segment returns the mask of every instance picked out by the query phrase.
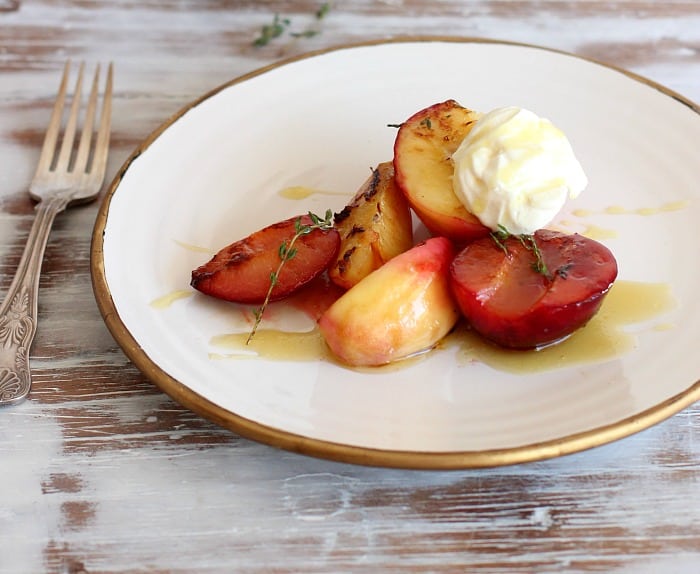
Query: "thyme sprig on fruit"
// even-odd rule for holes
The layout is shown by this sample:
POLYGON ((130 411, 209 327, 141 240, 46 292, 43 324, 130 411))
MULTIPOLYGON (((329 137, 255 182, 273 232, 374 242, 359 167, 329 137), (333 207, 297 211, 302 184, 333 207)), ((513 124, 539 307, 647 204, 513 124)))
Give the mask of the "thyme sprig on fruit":
MULTIPOLYGON (((499 248, 503 250, 506 255, 509 253, 505 242, 510 237, 514 237, 519 240, 522 245, 535 256, 535 260, 532 264, 532 269, 536 272, 549 279, 553 278, 544 260, 542 253, 537 244, 534 234, 524 234, 514 235, 509 232, 505 226, 499 224, 498 229, 490 233, 491 238, 495 241, 499 248)), ((560 275, 565 279, 567 269, 560 275)))
POLYGON ((491 232, 490 235, 499 248, 508 256, 508 251, 505 242, 511 235, 507 228, 501 224, 499 224, 497 229, 491 232))
POLYGON ((263 303, 253 311, 255 318, 253 326, 246 340, 246 345, 250 343, 254 336, 262 320, 264 312, 269 304, 274 288, 278 283, 280 274, 285 264, 296 256, 297 252, 295 244, 299 239, 315 230, 327 231, 332 229, 334 224, 334 218, 332 210, 328 209, 323 218, 311 212, 307 213, 312 223, 306 224, 302 223, 302 217, 297 218, 295 222, 295 234, 287 241, 282 242, 278 249, 278 253, 280 260, 276 269, 270 273, 270 283, 263 303))

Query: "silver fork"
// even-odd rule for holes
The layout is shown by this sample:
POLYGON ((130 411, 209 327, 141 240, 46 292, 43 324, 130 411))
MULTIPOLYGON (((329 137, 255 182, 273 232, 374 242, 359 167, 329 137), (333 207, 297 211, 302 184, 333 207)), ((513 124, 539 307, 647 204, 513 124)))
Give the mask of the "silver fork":
POLYGON ((91 201, 98 195, 104 180, 110 136, 112 81, 113 72, 111 63, 108 68, 96 138, 92 137, 96 127, 96 111, 98 100, 100 68, 96 69, 83 120, 82 132, 76 149, 75 142, 80 108, 84 64, 80 65, 72 99, 62 138, 58 145, 65 105, 70 66, 70 61, 65 66, 57 97, 43 144, 37 168, 29 189, 30 196, 39 203, 35 207, 36 214, 20 262, 5 299, 0 307, 0 406, 15 403, 27 397, 31 387, 31 375, 29 363, 29 352, 37 327, 37 298, 41 265, 50 230, 56 215, 71 205, 91 201))

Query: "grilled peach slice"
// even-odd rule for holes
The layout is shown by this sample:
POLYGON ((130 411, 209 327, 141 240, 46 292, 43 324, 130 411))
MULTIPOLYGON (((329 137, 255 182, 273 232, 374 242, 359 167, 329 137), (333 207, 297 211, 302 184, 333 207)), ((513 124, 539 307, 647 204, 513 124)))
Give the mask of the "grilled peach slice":
POLYGON ((490 230, 465 208, 453 191, 452 181, 454 168, 451 158, 480 115, 476 112, 463 107, 453 99, 430 106, 416 113, 401 125, 395 140, 394 151, 394 164, 397 184, 420 219, 432 234, 445 236, 460 244, 488 235, 490 230))
POLYGON ((460 314, 450 292, 448 269, 454 254, 452 243, 447 238, 440 237, 429 239, 392 259, 344 293, 319 319, 319 328, 329 348, 343 363, 353 366, 375 366, 385 364, 431 348, 453 328, 460 314))
POLYGON ((469 244, 456 256, 450 268, 451 286, 460 308, 474 330, 486 338, 504 347, 517 348, 534 348, 561 340, 586 323, 598 310, 604 298, 617 276, 617 264, 611 252, 600 243, 577 234, 569 235, 541 229, 532 236, 541 255, 539 265, 532 242, 511 237, 499 243, 491 238, 480 239, 469 244))
MULTIPOLYGON (((280 261, 280 246, 289 243, 297 232, 297 222, 305 226, 311 225, 312 221, 309 215, 288 219, 269 226, 223 248, 208 262, 192 271, 191 286, 207 295, 234 302, 260 305, 264 300, 271 283, 271 275, 277 271, 280 261)), ((278 300, 294 292, 324 272, 337 255, 341 237, 335 229, 313 229, 310 233, 302 235, 294 242, 295 255, 286 261, 277 278, 270 301, 278 300)))
POLYGON ((351 202, 339 213, 335 215, 335 225, 341 237, 341 242, 338 257, 329 269, 329 277, 336 285, 349 289, 370 273, 395 256, 411 248, 413 244, 412 223, 410 209, 405 198, 395 185, 393 166, 391 162, 380 163, 360 188, 351 202))

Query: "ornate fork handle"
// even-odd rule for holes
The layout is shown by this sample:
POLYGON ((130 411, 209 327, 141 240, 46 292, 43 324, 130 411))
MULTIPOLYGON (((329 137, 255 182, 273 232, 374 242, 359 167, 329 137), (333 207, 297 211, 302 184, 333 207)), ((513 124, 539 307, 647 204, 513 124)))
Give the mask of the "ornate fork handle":
POLYGON ((66 209, 72 194, 64 192, 55 195, 37 204, 35 218, 17 270, 0 310, 0 405, 15 403, 25 398, 30 391, 31 383, 31 375, 29 365, 29 350, 37 328, 37 298, 42 261, 51 228, 56 215, 66 209))
POLYGON ((84 66, 80 65, 62 136, 59 141, 66 100, 70 62, 66 62, 60 85, 42 147, 36 171, 29 187, 29 195, 38 201, 35 218, 17 270, 4 301, 0 307, 0 406, 18 402, 27 396, 31 387, 29 352, 37 327, 37 301, 40 271, 49 233, 56 215, 73 203, 92 201, 98 196, 104 180, 110 136, 113 66, 109 64, 99 120, 97 114, 100 68, 96 67, 91 89, 82 119, 82 131, 78 142, 76 136, 81 106, 82 83, 84 66))

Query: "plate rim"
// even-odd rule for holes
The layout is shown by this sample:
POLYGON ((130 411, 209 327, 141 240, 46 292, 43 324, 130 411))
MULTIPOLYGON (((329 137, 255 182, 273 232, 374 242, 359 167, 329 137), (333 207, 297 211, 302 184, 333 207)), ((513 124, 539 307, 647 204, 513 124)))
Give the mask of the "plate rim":
POLYGON ((243 437, 274 447, 314 457, 348 463, 379 467, 432 470, 487 468, 539 461, 583 451, 615 441, 654 426, 700 400, 700 379, 686 389, 645 410, 620 420, 580 432, 545 441, 506 448, 462 451, 423 451, 383 449, 346 444, 308 437, 260 423, 232 412, 209 400, 168 374, 147 355, 120 317, 106 279, 104 260, 104 239, 111 201, 129 167, 146 150, 172 125, 194 107, 230 87, 295 62, 342 50, 391 44, 441 42, 495 44, 536 49, 567 56, 611 69, 661 92, 700 115, 700 106, 675 91, 636 73, 598 60, 557 49, 533 44, 486 38, 431 36, 406 36, 340 44, 278 60, 227 81, 189 102, 159 125, 135 148, 116 173, 102 199, 93 228, 90 251, 90 269, 93 292, 102 318, 115 341, 143 375, 176 402, 206 419, 243 437))

